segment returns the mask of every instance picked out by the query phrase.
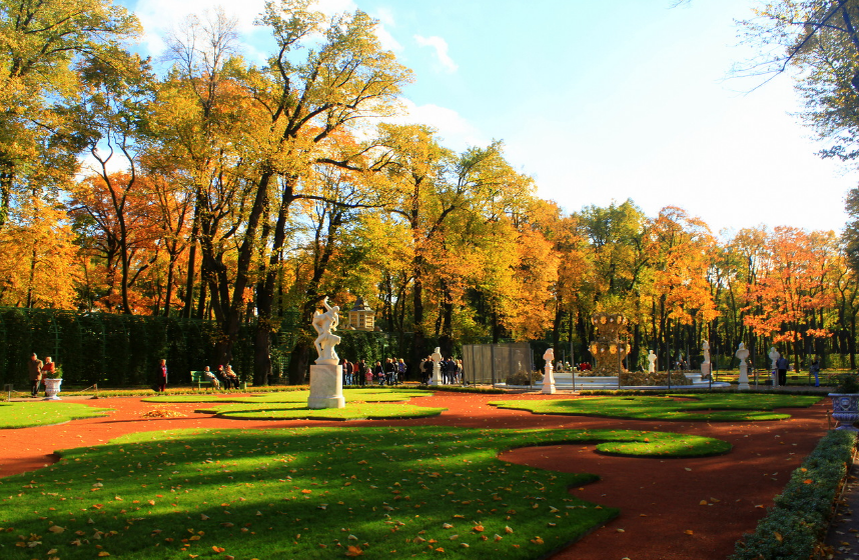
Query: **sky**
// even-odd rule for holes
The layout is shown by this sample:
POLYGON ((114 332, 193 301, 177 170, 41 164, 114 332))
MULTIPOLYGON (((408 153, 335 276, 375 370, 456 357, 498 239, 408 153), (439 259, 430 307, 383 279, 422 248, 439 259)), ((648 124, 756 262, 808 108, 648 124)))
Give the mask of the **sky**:
MULTIPOLYGON (((380 21, 376 31, 383 45, 415 73, 415 82, 404 89, 403 100, 410 121, 435 126, 445 146, 458 151, 502 139, 507 159, 517 170, 534 178, 539 196, 556 201, 568 214, 589 205, 605 206, 630 199, 652 218, 665 206, 677 206, 706 223, 725 240, 744 227, 787 226, 840 232, 846 220, 844 197, 859 181, 856 168, 815 155, 821 145, 795 114, 801 108, 789 75, 781 75, 764 84, 762 78, 732 78, 731 66, 749 59, 756 51, 740 42, 737 20, 750 19, 756 0, 695 0, 674 8, 675 0, 530 0, 319 0, 317 8, 327 13, 361 10, 380 21)), ((248 60, 262 65, 272 46, 265 30, 252 24, 263 8, 264 0, 117 0, 137 13, 146 31, 138 50, 157 58, 164 50, 164 38, 180 25, 188 13, 201 14, 217 6, 238 19, 243 51, 248 60)))

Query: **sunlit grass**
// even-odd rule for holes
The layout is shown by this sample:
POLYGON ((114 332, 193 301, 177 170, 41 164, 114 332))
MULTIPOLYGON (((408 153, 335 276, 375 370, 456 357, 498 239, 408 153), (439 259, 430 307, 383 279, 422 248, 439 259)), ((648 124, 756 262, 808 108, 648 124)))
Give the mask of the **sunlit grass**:
MULTIPOLYGON (((310 394, 309 389, 299 391, 285 392, 246 396, 235 396, 228 394, 223 396, 203 394, 195 395, 155 396, 143 399, 143 402, 164 403, 212 402, 257 403, 306 403, 310 394)), ((343 389, 343 396, 347 402, 391 402, 406 401, 412 398, 432 396, 429 392, 417 390, 389 389, 378 388, 376 389, 343 389)))
POLYGON ((360 402, 348 404, 343 408, 308 409, 306 402, 284 403, 247 404, 246 403, 228 404, 196 410, 201 413, 211 413, 228 419, 257 419, 272 420, 295 419, 348 420, 371 419, 397 419, 436 416, 442 413, 447 408, 432 408, 400 403, 394 404, 364 403, 360 402))
POLYGON ((0 429, 21 428, 57 424, 76 419, 104 416, 110 409, 93 408, 84 404, 52 401, 36 401, 32 402, 18 402, 0 403, 0 429))
POLYGON ((36 472, 0 479, 0 555, 6 560, 58 557, 64 560, 89 560, 104 555, 125 559, 250 558, 327 558, 361 554, 368 558, 405 558, 424 554, 466 559, 489 557, 523 559, 544 557, 617 515, 619 511, 578 500, 566 490, 596 480, 596 475, 551 472, 503 462, 495 458, 500 451, 521 446, 600 442, 600 449, 624 453, 623 445, 660 450, 669 458, 688 445, 724 452, 726 444, 718 440, 660 432, 559 430, 480 430, 443 427, 305 428, 256 431, 228 430, 188 430, 131 434, 101 446, 63 451, 61 463, 36 472))
POLYGON ((512 400, 492 402, 488 404, 504 408, 527 410, 537 414, 563 414, 651 420, 655 419, 692 421, 757 421, 789 419, 789 414, 772 412, 774 408, 807 407, 820 400, 821 396, 774 394, 734 394, 720 393, 713 394, 646 396, 621 396, 582 398, 570 400, 512 400))

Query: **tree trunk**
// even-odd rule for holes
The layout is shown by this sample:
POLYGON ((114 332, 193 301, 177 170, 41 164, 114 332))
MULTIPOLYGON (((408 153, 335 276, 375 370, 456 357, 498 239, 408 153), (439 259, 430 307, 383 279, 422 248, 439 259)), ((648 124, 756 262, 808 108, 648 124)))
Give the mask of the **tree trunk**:
POLYGON ((189 242, 190 244, 187 268, 186 290, 183 308, 181 315, 184 318, 191 318, 194 298, 195 271, 197 240, 199 229, 199 220, 197 207, 195 204, 194 217, 191 235, 189 242))

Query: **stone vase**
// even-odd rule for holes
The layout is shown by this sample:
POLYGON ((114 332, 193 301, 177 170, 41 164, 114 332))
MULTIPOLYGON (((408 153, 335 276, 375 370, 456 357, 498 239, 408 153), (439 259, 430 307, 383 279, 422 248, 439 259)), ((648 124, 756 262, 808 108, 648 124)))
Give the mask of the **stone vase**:
POLYGON ((853 427, 853 423, 859 421, 859 394, 851 393, 829 393, 833 406, 832 416, 839 424, 836 429, 843 430, 859 431, 857 428, 853 427))
POLYGON ((57 396, 60 392, 61 384, 63 380, 61 378, 57 379, 52 378, 48 378, 43 380, 45 384, 46 398, 43 400, 62 400, 57 396))

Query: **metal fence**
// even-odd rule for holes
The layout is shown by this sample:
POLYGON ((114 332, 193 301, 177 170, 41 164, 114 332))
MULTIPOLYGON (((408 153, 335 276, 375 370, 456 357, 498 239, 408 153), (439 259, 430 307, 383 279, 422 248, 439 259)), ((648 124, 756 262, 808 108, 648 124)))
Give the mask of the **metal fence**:
POLYGON ((533 354, 529 343, 523 342, 521 343, 489 344, 485 345, 463 345, 462 350, 464 374, 463 378, 466 383, 473 384, 489 384, 504 383, 507 377, 521 371, 528 372, 533 371, 533 354))

